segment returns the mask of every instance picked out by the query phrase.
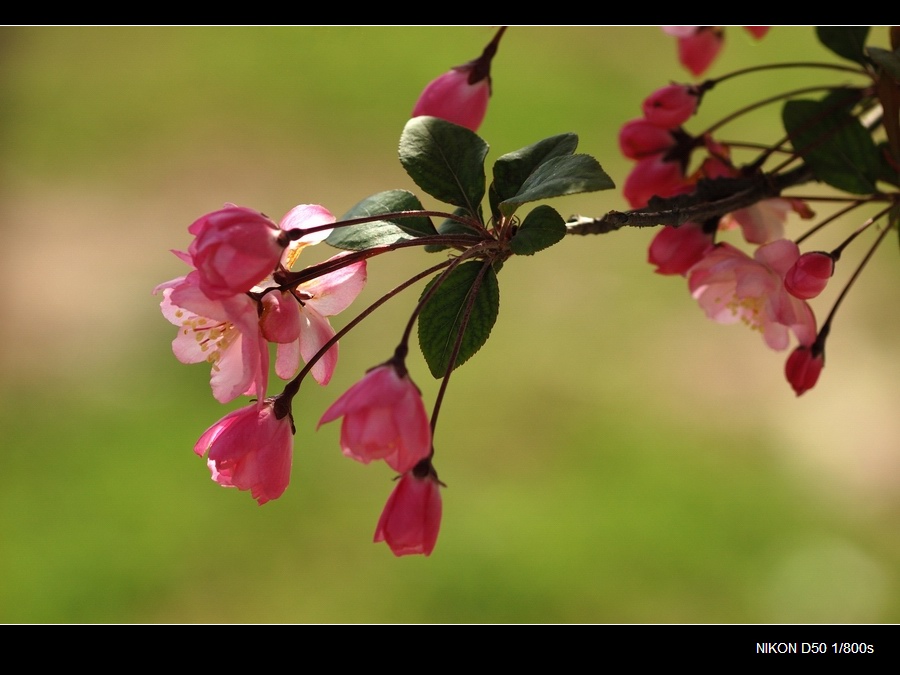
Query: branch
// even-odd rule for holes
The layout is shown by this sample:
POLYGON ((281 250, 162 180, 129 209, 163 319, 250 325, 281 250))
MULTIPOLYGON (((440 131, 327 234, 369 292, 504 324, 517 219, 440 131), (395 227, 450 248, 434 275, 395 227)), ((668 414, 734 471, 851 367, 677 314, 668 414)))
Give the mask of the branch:
POLYGON ((611 211, 601 218, 592 218, 576 215, 571 216, 567 222, 567 234, 585 235, 590 234, 603 234, 627 227, 654 227, 660 225, 678 226, 687 222, 702 222, 754 204, 762 200, 780 196, 784 189, 811 181, 813 177, 811 169, 804 165, 796 169, 774 176, 761 173, 749 177, 708 179, 700 180, 694 193, 666 198, 653 198, 647 207, 624 212, 611 211))

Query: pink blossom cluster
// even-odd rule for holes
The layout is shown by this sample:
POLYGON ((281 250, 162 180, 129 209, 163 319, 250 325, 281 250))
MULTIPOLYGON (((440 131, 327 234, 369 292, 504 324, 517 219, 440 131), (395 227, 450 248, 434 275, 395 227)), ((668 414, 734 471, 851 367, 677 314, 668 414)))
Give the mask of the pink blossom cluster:
MULTIPOLYGON (((249 491, 260 504, 280 496, 288 485, 292 451, 292 423, 289 406, 278 405, 278 397, 267 398, 270 342, 277 345, 276 374, 286 379, 294 376, 302 359, 310 360, 336 335, 327 318, 346 308, 364 287, 366 276, 365 261, 354 262, 289 288, 280 288, 274 281, 275 272, 287 269, 303 247, 323 240, 331 230, 326 227, 307 234, 301 232, 333 223, 335 218, 320 205, 300 205, 291 210, 278 225, 261 213, 248 208, 228 205, 195 221, 188 229, 194 237, 187 251, 174 254, 193 268, 188 274, 158 285, 153 293, 162 293, 161 309, 164 317, 179 328, 171 347, 177 359, 186 364, 204 362, 211 364, 210 382, 213 395, 222 404, 243 396, 256 397, 256 402, 227 415, 203 434, 194 449, 199 456, 207 455, 212 478, 221 485, 249 491)), ((330 379, 338 358, 336 344, 319 357, 312 369, 313 377, 323 385, 330 379)))
MULTIPOLYGON (((659 274, 686 276, 690 292, 710 319, 723 323, 742 323, 761 333, 767 346, 778 351, 788 348, 791 334, 800 343, 789 359, 785 375, 798 396, 814 385, 824 362, 824 350, 817 342, 815 315, 807 302, 823 290, 834 269, 834 258, 820 251, 801 255, 797 244, 785 238, 785 221, 791 212, 808 219, 815 215, 801 199, 778 198, 765 199, 707 222, 686 222, 677 227, 664 226, 649 245, 648 259, 659 274), (752 256, 729 243, 716 243, 718 232, 739 229, 745 242, 757 247, 752 256)), ((643 117, 624 124, 618 140, 623 154, 637 162, 625 182, 622 192, 633 208, 646 207, 652 197, 665 198, 694 192, 701 180, 740 179, 744 171, 732 163, 729 146, 715 141, 707 134, 692 136, 682 126, 695 112, 704 92, 703 87, 671 84, 654 92, 642 103, 643 117), (689 160, 693 151, 702 148, 706 154, 696 169, 688 175, 689 160)))
MULTIPOLYGON (((176 256, 193 268, 187 274, 156 286, 163 315, 179 328, 171 348, 181 363, 210 363, 212 393, 219 402, 228 403, 241 396, 253 396, 256 401, 229 413, 202 433, 194 447, 195 454, 206 457, 213 481, 222 486, 248 491, 260 505, 282 496, 290 480, 294 425, 290 402, 307 370, 322 386, 330 381, 338 360, 337 334, 328 319, 346 309, 364 288, 367 279, 366 262, 343 252, 317 265, 323 271, 289 276, 302 248, 322 241, 331 233, 335 218, 323 206, 306 204, 293 208, 277 225, 262 213, 230 204, 195 221, 188 229, 194 238, 186 252, 175 251, 176 256), (276 345, 275 373, 284 380, 295 378, 282 394, 267 397, 270 345, 276 345)), ((410 378, 399 355, 371 370, 327 409, 318 425, 343 418, 340 444, 345 455, 363 463, 381 459, 401 475, 377 525, 374 541, 385 541, 396 555, 430 554, 435 546, 441 518, 440 484, 431 463, 432 433, 420 392, 410 378)))
MULTIPOLYGON (((701 75, 708 69, 719 53, 724 45, 725 36, 724 27, 716 26, 663 26, 662 30, 666 33, 677 38, 678 44, 678 55, 680 63, 695 76, 701 75)), ((745 30, 755 39, 761 39, 769 30, 770 26, 744 26, 745 30)))

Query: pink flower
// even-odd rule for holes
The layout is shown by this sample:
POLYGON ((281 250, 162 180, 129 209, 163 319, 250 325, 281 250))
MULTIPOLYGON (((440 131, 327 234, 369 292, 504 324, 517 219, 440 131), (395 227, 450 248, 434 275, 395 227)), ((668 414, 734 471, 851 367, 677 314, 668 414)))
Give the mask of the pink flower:
POLYGON ((786 379, 794 390, 797 396, 814 387, 824 366, 824 350, 817 348, 815 344, 811 347, 802 345, 798 346, 791 354, 787 360, 785 368, 786 379))
POLYGON ((319 426, 343 416, 340 444, 345 455, 366 464, 373 460, 384 459, 390 467, 399 473, 405 473, 431 454, 431 432, 429 422, 419 390, 409 377, 403 365, 389 361, 368 371, 364 378, 355 384, 330 406, 319 421, 319 426))
POLYGON ((789 344, 788 330, 792 331, 802 346, 812 344, 816 335, 816 324, 814 314, 807 303, 793 296, 785 290, 783 280, 785 273, 800 255, 797 245, 790 240, 778 240, 760 247, 752 258, 733 246, 723 242, 709 251, 688 272, 689 289, 709 318, 721 323, 733 323, 740 321, 761 332, 768 346, 776 350, 785 349, 789 344))
POLYGON ((189 228, 189 233, 196 235, 188 250, 191 261, 199 273, 200 290, 208 297, 215 300, 246 292, 272 272, 278 264, 287 241, 280 237, 281 231, 272 221, 262 214, 251 209, 231 205, 223 209, 208 214, 195 221, 189 228))
POLYGON ((712 235, 704 232, 702 227, 699 223, 687 222, 678 227, 666 226, 657 233, 650 245, 648 253, 648 262, 657 266, 656 273, 665 275, 686 274, 691 267, 702 258, 705 253, 714 246, 712 235))
MULTIPOLYGON (((707 70, 720 51, 724 43, 724 32, 721 27, 711 26, 695 26, 693 31, 682 31, 678 36, 678 53, 681 64, 689 70, 694 76, 698 76, 707 70)), ((692 27, 677 27, 686 29, 692 27)))
POLYGON ((235 487, 241 490, 249 490, 260 505, 277 498, 285 491, 289 482, 292 459, 292 423, 290 413, 278 419, 275 407, 275 399, 270 398, 261 403, 255 403, 231 412, 208 429, 199 439, 194 448, 195 453, 201 457, 208 452, 207 462, 214 481, 225 487, 235 487))
POLYGON ((685 123, 696 111, 700 98, 699 88, 693 86, 672 84, 662 88, 654 92, 644 100, 642 107, 645 120, 654 125, 667 129, 675 129, 685 123))
POLYGON ((671 131, 655 125, 644 119, 637 119, 626 123, 621 129, 618 137, 620 149, 623 155, 630 159, 641 160, 665 152, 676 145, 676 140, 671 131))
POLYGON ((429 465, 429 472, 420 478, 415 471, 407 472, 401 477, 386 503, 378 523, 374 537, 374 543, 385 541, 396 556, 415 554, 430 555, 434 548, 439 532, 442 514, 442 505, 439 481, 429 465))
POLYGON ((693 185, 689 183, 685 177, 683 164, 678 161, 667 161, 662 154, 639 160, 626 179, 623 188, 623 194, 633 208, 641 208, 647 205, 653 196, 668 197, 688 192, 693 189, 693 185))
MULTIPOLYGON (((700 75, 709 67, 720 51, 724 43, 724 28, 717 26, 662 26, 663 31, 678 39, 679 61, 696 76, 700 75)), ((762 38, 768 31, 770 27, 766 26, 743 26, 756 39, 762 38)))
POLYGON ((485 117, 491 92, 490 76, 473 80, 473 70, 468 64, 453 69, 429 83, 421 94, 412 112, 411 117, 426 115, 440 118, 461 126, 477 131, 485 117))
POLYGON ((215 398, 222 403, 226 403, 243 394, 260 397, 265 396, 269 364, 268 346, 259 329, 257 303, 244 293, 216 300, 211 299, 202 291, 199 272, 193 271, 187 275, 159 285, 153 293, 163 292, 163 299, 160 305, 164 317, 179 328, 171 347, 178 361, 187 364, 207 361, 212 367, 210 384, 215 398))
POLYGON ((811 299, 819 295, 824 289, 834 272, 835 262, 833 257, 825 252, 809 252, 800 256, 786 274, 784 280, 785 288, 795 297, 805 300, 811 299))
POLYGON ((760 39, 765 36, 771 27, 769 26, 744 26, 743 28, 752 35, 755 39, 760 39))
POLYGON ((760 201, 748 207, 742 208, 724 216, 720 222, 720 229, 730 229, 739 226, 746 241, 750 243, 762 244, 783 238, 785 221, 791 212, 797 213, 801 218, 808 219, 815 215, 805 202, 799 199, 773 198, 760 201))
POLYGON ((426 115, 440 118, 477 132, 485 116, 491 92, 491 79, 490 75, 491 63, 506 27, 501 27, 479 57, 463 65, 455 67, 428 84, 420 95, 411 114, 412 117, 426 115))
MULTIPOLYGON (((338 314, 349 306, 365 286, 367 277, 365 261, 359 261, 300 284, 291 291, 272 291, 263 296, 263 312, 261 322, 263 334, 268 340, 278 343, 276 362, 276 372, 282 379, 290 379, 297 371, 301 357, 308 363, 330 339, 336 334, 327 317, 338 314)), ((323 385, 329 382, 336 366, 338 355, 338 347, 336 343, 313 366, 311 372, 316 381, 323 385)), ((329 260, 337 260, 347 254, 339 254, 329 260)))

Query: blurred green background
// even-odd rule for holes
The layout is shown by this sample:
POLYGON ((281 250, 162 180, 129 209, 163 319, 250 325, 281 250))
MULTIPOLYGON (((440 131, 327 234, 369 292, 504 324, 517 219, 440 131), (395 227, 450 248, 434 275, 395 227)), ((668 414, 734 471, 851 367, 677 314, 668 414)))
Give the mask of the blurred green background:
MULTIPOLYGON (((0 330, 0 622, 514 622, 755 623, 900 621, 900 439, 896 247, 887 244, 848 297, 829 339, 827 366, 817 387, 798 400, 782 377, 784 358, 745 327, 712 324, 691 300, 683 279, 655 276, 645 258, 652 231, 625 231, 602 237, 570 238, 535 257, 510 260, 500 274, 501 312, 488 345, 453 376, 436 435, 436 465, 445 483, 443 528, 433 556, 398 558, 370 540, 394 475, 383 463, 363 466, 340 455, 337 423, 314 430, 324 408, 371 367, 390 356, 419 291, 403 293, 342 340, 339 366, 329 388, 308 383, 294 402, 297 428, 292 484, 282 498, 259 508, 248 494, 218 487, 191 448, 199 435, 227 411, 210 396, 208 367, 179 365, 169 350, 175 330, 161 315, 152 287, 185 271, 168 249, 186 249, 190 222, 229 201, 262 210, 277 220, 296 203, 322 203, 338 216, 363 197, 388 188, 416 189, 396 160, 397 139, 419 92, 431 78, 478 55, 496 30, 491 27, 8 27, 0 29, 0 275, 8 293, 0 330)), ((556 133, 574 131, 620 186, 631 166, 618 154, 616 134, 653 89, 690 78, 675 60, 675 42, 655 27, 514 28, 506 32, 494 65, 494 97, 480 133, 492 147, 488 160, 556 133)), ((709 77, 759 62, 787 59, 836 61, 803 27, 776 27, 759 43, 733 26, 709 77)), ((829 75, 779 71, 732 80, 710 93, 689 129, 696 132, 738 106, 829 75)), ((373 260, 358 309, 438 258, 409 249, 373 260)), ((778 139, 777 110, 766 108, 724 129, 721 138, 778 139)), ((599 214, 626 207, 618 190, 553 201, 562 214, 599 214)), ((429 407, 438 388, 416 351, 409 364, 429 407)), ((857 222, 847 222, 816 239, 816 246, 833 247, 857 222)), ((871 237, 847 253, 838 289, 871 237)), ((812 301, 821 321, 831 306, 827 299, 812 301)), ((787 231, 796 237, 810 226, 797 221, 787 231)))

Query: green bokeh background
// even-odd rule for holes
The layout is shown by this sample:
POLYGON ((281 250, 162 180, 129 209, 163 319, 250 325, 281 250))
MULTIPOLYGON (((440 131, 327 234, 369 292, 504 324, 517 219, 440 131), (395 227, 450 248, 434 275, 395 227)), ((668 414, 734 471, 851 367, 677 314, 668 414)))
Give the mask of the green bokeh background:
MULTIPOLYGON (((500 274, 501 310, 489 343, 452 378, 435 439, 445 505, 441 536, 432 557, 397 558, 370 538, 394 476, 383 464, 362 466, 340 455, 337 424, 314 429, 323 409, 373 365, 390 356, 419 291, 401 294, 342 341, 340 364, 329 388, 307 384, 295 401, 297 428, 292 484, 282 498, 259 508, 248 494, 218 488, 191 447, 201 432, 230 409, 212 400, 206 366, 181 366, 170 353, 175 329, 160 315, 153 287, 185 270, 168 249, 185 249, 191 221, 229 201, 263 210, 276 219, 297 203, 322 203, 338 215, 365 196, 388 188, 416 189, 396 160, 397 139, 421 87, 444 70, 477 56, 495 28, 243 27, 9 27, 0 29, 0 271, 6 295, 0 335, 0 622, 514 622, 755 623, 900 621, 900 423, 896 410, 900 369, 896 357, 898 268, 894 241, 881 250, 841 310, 828 344, 828 364, 817 387, 798 400, 782 378, 785 354, 769 351, 756 332, 706 321, 681 279, 655 276, 645 257, 652 232, 633 230, 602 237, 570 238, 534 257, 510 260, 500 274)), ((618 155, 616 132, 654 88, 689 77, 675 60, 675 42, 655 27, 515 28, 507 31, 494 64, 494 97, 480 134, 492 145, 489 160, 547 136, 572 130, 620 186, 631 165, 618 155)), ((758 62, 786 59, 838 61, 818 45, 810 28, 777 26, 759 43, 732 26, 710 77, 758 62)), ((744 103, 836 76, 779 71, 736 79, 712 91, 689 128, 695 132, 744 103)), ((359 309, 438 258, 410 250, 373 260, 359 309)), ((766 108, 724 129, 721 138, 778 139, 777 110, 766 108)), ((555 200, 559 212, 597 215, 625 206, 619 190, 555 200)), ((821 319, 861 253, 865 242, 847 252, 830 297, 812 302, 821 319)), ((409 363, 429 405, 438 389, 417 352, 409 363)), ((821 235, 815 246, 831 248, 857 223, 846 222, 821 235)), ((793 220, 788 236, 797 236, 810 226, 793 220)))

